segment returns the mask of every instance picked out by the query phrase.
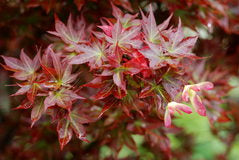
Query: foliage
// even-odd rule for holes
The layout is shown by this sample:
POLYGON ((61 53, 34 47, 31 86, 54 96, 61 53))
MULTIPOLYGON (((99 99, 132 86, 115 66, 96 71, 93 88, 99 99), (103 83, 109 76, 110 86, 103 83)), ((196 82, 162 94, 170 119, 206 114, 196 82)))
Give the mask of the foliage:
MULTIPOLYGON (((230 82, 238 77, 238 46, 236 42, 227 50, 224 44, 220 45, 221 31, 226 37, 228 33, 238 34, 236 13, 232 4, 238 4, 232 0, 227 3, 212 1, 164 1, 150 4, 146 1, 112 1, 112 2, 92 0, 86 1, 71 1, 64 3, 51 1, 26 1, 22 2, 14 1, 5 5, 3 9, 20 4, 24 10, 36 11, 36 18, 44 20, 41 12, 55 18, 55 24, 46 25, 39 30, 50 30, 41 37, 34 40, 41 47, 31 51, 27 48, 20 51, 20 58, 15 58, 11 55, 2 55, 2 67, 6 70, 13 72, 11 84, 19 89, 11 96, 11 100, 16 105, 15 109, 27 109, 20 113, 24 120, 25 126, 19 123, 19 137, 15 137, 15 143, 3 151, 5 158, 11 159, 10 152, 15 151, 19 158, 33 158, 42 159, 46 155, 51 159, 72 159, 81 155, 86 155, 85 159, 122 159, 126 158, 141 159, 205 159, 235 157, 233 146, 237 146, 236 140, 238 131, 238 103, 230 93, 239 85, 230 82), (59 13, 68 7, 75 9, 65 11, 69 16, 66 24, 61 21, 59 13), (201 150, 203 146, 211 146, 218 145, 218 149, 204 154, 201 150), (99 9, 102 6, 112 7, 112 13, 102 10, 95 10, 96 5, 99 9), (203 40, 200 30, 206 30, 209 40, 203 40), (202 135, 197 135, 200 131, 199 126, 206 130, 208 134, 202 135), (167 17, 158 18, 158 12, 167 13, 167 17), (84 13, 79 16, 72 16, 79 12, 84 13), (27 122, 32 129, 25 128, 27 122), (187 35, 186 29, 190 30, 191 35, 187 35), (56 132, 60 146, 56 142, 56 132), (214 142, 206 144, 206 139, 214 142), (76 141, 74 137, 79 138, 82 142, 76 141), (210 41, 210 36, 216 38, 210 41), (186 22, 192 20, 191 25, 186 22), (219 30, 212 30, 212 26, 219 30), (21 153, 21 146, 25 147, 21 153), (223 31, 215 27, 221 27, 223 31), (22 145, 27 141, 27 145, 22 145), (39 6, 43 8, 42 12, 39 6), (194 9, 193 13, 189 12, 194 9), (30 111, 30 115, 26 115, 30 111)), ((18 49, 22 45, 19 43, 28 37, 34 35, 34 28, 31 35, 24 31, 17 41, 15 36, 10 36, 14 41, 5 46, 10 52, 15 44, 18 49)), ((6 25, 9 30, 18 30, 14 26, 6 25)), ((10 126, 18 121, 9 118, 10 126)), ((224 39, 225 45, 229 45, 230 38, 224 39)), ((37 25, 34 20, 32 24, 37 25)))

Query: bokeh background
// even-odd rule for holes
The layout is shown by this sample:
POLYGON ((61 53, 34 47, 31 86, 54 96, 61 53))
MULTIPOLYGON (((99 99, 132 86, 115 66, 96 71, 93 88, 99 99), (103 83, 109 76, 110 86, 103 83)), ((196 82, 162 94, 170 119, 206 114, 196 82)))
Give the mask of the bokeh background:
MULTIPOLYGON (((116 0, 111 1, 126 12, 137 13, 140 7, 147 12, 147 6, 151 3, 154 9, 156 19, 159 23, 166 19, 172 11, 174 14, 171 24, 177 24, 178 17, 181 17, 186 35, 199 35, 199 39, 194 51, 197 55, 210 57, 207 63, 208 68, 213 74, 209 76, 209 80, 216 79, 222 84, 222 92, 225 92, 224 101, 221 105, 225 110, 220 117, 218 121, 211 123, 207 117, 202 117, 195 114, 181 116, 174 119, 174 124, 182 130, 171 133, 167 135, 171 145, 172 159, 215 160, 239 160, 239 2, 236 0, 204 0, 154 0, 150 1, 136 0, 116 0)), ((8 56, 18 57, 22 48, 33 57, 37 48, 44 48, 55 39, 45 31, 54 30, 54 14, 58 15, 65 23, 70 13, 74 16, 78 16, 83 15, 89 24, 100 23, 100 17, 112 17, 111 12, 110 0, 0 0, 0 54, 8 56)), ((54 125, 49 125, 50 123, 47 119, 30 129, 30 110, 13 110, 23 98, 22 96, 14 97, 9 96, 16 91, 17 87, 7 86, 14 83, 8 72, 1 67, 0 70, 0 159, 6 160, 27 159, 63 159, 67 160, 76 159, 90 159, 95 144, 86 144, 75 139, 70 142, 62 152, 60 150, 54 125), (88 147, 86 151, 77 150, 77 147, 81 142, 88 147)), ((138 135, 133 136, 138 148, 139 156, 135 156, 135 152, 124 146, 118 155, 118 159, 165 159, 154 155, 153 151, 148 150, 143 137, 138 135)), ((111 149, 105 145, 97 149, 100 153, 100 159, 110 159, 111 149)), ((0 62, 3 63, 2 58, 0 62)))

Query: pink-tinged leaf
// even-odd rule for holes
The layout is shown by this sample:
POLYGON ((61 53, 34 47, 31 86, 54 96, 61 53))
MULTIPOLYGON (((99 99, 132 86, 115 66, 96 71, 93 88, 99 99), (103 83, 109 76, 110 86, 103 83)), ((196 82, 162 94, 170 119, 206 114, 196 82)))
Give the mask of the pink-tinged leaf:
POLYGON ((118 47, 122 49, 127 49, 132 47, 135 48, 141 48, 142 42, 142 41, 137 38, 139 34, 141 28, 139 27, 141 26, 135 26, 130 30, 126 30, 122 29, 122 25, 118 19, 116 23, 114 25, 112 29, 112 35, 111 37, 106 35, 105 37, 107 42, 112 44, 113 50, 116 47, 118 47))
POLYGON ((58 138, 58 139, 60 143, 61 151, 65 145, 71 140, 72 136, 72 129, 70 127, 70 121, 65 119, 63 119, 59 121, 57 126, 58 138))
POLYGON ((71 90, 66 90, 65 89, 64 94, 70 96, 71 98, 71 100, 82 99, 86 99, 84 97, 80 96, 73 91, 71 90))
POLYGON ((198 91, 205 90, 209 90, 213 89, 214 86, 213 83, 209 82, 201 82, 201 83, 190 85, 185 85, 184 89, 182 93, 182 98, 184 101, 188 101, 189 99, 190 94, 189 94, 191 89, 192 90, 193 90, 197 92, 198 91))
POLYGON ((172 56, 176 56, 176 57, 180 56, 181 57, 185 57, 197 59, 200 57, 198 57, 192 53, 191 52, 191 51, 194 46, 196 42, 198 37, 196 36, 194 37, 188 37, 184 39, 176 46, 174 47, 176 48, 171 48, 171 50, 169 51, 172 56))
POLYGON ((35 103, 31 112, 31 119, 32 123, 31 126, 32 128, 36 121, 38 121, 40 119, 44 111, 44 102, 43 100, 39 100, 36 104, 35 103))
MULTIPOLYGON (((114 27, 106 25, 101 25, 103 26, 97 26, 102 29, 105 34, 110 37, 112 36, 112 28, 114 27)), ((98 38, 98 36, 101 36, 101 33, 95 32, 94 32, 98 38)), ((102 35, 102 37, 103 37, 103 36, 102 35)))
POLYGON ((54 31, 48 31, 48 33, 52 34, 61 38, 64 42, 68 44, 73 45, 80 43, 84 43, 85 42, 84 37, 85 39, 85 34, 84 32, 85 28, 83 24, 83 27, 79 28, 78 27, 74 28, 73 25, 74 25, 73 22, 71 15, 70 15, 68 19, 67 26, 59 20, 59 19, 55 14, 55 26, 56 32, 54 31))
POLYGON ((119 20, 117 20, 117 21, 114 25, 112 29, 112 40, 115 40, 110 43, 114 43, 116 46, 118 43, 120 34, 122 33, 122 26, 119 20))
POLYGON ((158 44, 160 41, 160 35, 155 19, 152 8, 152 7, 150 4, 149 13, 148 17, 145 16, 141 10, 141 12, 142 18, 143 16, 143 21, 142 26, 144 33, 146 37, 146 40, 152 43, 154 43, 158 44))
POLYGON ((171 19, 173 15, 172 12, 169 17, 168 16, 167 20, 165 20, 162 24, 158 25, 158 30, 161 31, 165 30, 168 26, 171 19))
POLYGON ((40 56, 41 50, 38 50, 36 55, 32 61, 25 53, 23 49, 22 49, 20 54, 20 58, 22 62, 25 67, 26 69, 27 67, 28 72, 32 72, 31 71, 33 72, 37 70, 40 66, 40 58, 41 58, 40 56))
POLYGON ((86 138, 85 136, 86 136, 85 128, 84 127, 81 123, 81 119, 83 123, 84 122, 79 116, 75 116, 71 114, 69 115, 71 128, 72 128, 77 137, 78 138, 84 141, 89 142, 86 138))
POLYGON ((202 82, 198 84, 200 89, 203 90, 210 90, 214 88, 214 87, 213 83, 209 82, 202 82))
POLYGON ((181 24, 181 19, 179 19, 179 23, 177 28, 171 29, 168 30, 163 32, 163 37, 164 37, 161 41, 163 47, 166 52, 166 56, 167 55, 178 58, 183 58, 185 57, 194 59, 198 59, 200 57, 198 57, 191 52, 196 42, 198 37, 197 36, 184 38, 184 35, 181 24))
POLYGON ((117 20, 117 21, 113 26, 112 31, 111 29, 111 33, 110 35, 112 36, 107 36, 106 34, 106 37, 105 37, 108 42, 113 44, 113 46, 118 46, 119 37, 122 32, 122 28, 121 24, 119 20, 117 20))
POLYGON ((121 33, 119 39, 118 43, 119 47, 124 48, 128 48, 132 47, 137 49, 141 48, 142 44, 142 41, 141 40, 137 38, 141 29, 141 27, 140 26, 136 26, 134 27, 129 30, 124 31, 122 34, 121 33))
POLYGON ((84 99, 84 97, 79 96, 72 91, 71 90, 63 89, 59 91, 54 93, 52 92, 50 92, 48 98, 47 96, 44 102, 45 108, 46 111, 48 107, 53 106, 57 104, 58 106, 66 109, 70 109, 72 105, 72 101, 76 100, 77 99, 84 99))
POLYGON ((164 124, 166 128, 167 126, 167 128, 171 126, 171 117, 170 113, 168 109, 166 109, 164 119, 164 124))
POLYGON ((168 64, 170 64, 171 66, 172 61, 171 63, 172 59, 171 58, 163 54, 163 48, 161 46, 148 42, 147 43, 149 47, 150 48, 140 50, 140 54, 141 52, 144 56, 146 58, 149 60, 149 64, 150 68, 154 69, 158 69, 167 65, 168 64))
MULTIPOLYGON (((81 32, 79 33, 84 32, 86 26, 86 22, 84 18, 84 16, 82 13, 81 16, 77 17, 75 25, 76 30, 81 31, 81 32)), ((87 31, 91 31, 92 30, 88 30, 89 28, 88 29, 87 27, 87 31)))
POLYGON ((111 2, 112 10, 112 15, 117 19, 118 19, 123 16, 123 12, 111 2))
POLYGON ((1 57, 3 58, 6 65, 11 68, 17 70, 24 70, 24 67, 21 61, 15 58, 3 56, 1 57))
POLYGON ((184 89, 182 93, 182 98, 186 103, 189 99, 189 92, 191 85, 186 85, 185 84, 184 89))
POLYGON ((114 73, 113 78, 114 83, 120 88, 124 91, 126 92, 126 84, 123 78, 123 73, 121 72, 117 72, 119 73, 114 73))
POLYGON ((193 85, 191 85, 190 89, 193 89, 194 91, 209 90, 213 89, 214 86, 213 83, 209 82, 203 82, 193 85))
POLYGON ((131 27, 133 26, 137 26, 141 24, 141 21, 139 19, 135 19, 138 17, 138 14, 133 15, 129 14, 123 14, 123 12, 118 8, 112 4, 113 11, 112 14, 117 20, 118 18, 123 27, 124 28, 126 29, 131 27))
POLYGON ((104 43, 96 42, 91 46, 81 45, 78 50, 83 53, 74 57, 70 62, 72 64, 81 64, 89 62, 90 67, 92 68, 96 68, 101 67, 103 63, 106 59, 105 52, 106 47, 104 43))
POLYGON ((167 105, 170 106, 172 106, 174 109, 180 113, 180 111, 182 111, 188 114, 191 114, 192 113, 192 109, 188 106, 184 104, 175 102, 171 102, 167 105))
POLYGON ((71 121, 76 122, 81 124, 85 124, 93 122, 93 120, 84 115, 82 115, 82 114, 75 111, 72 111, 69 115, 70 121, 73 122, 71 121))
POLYGON ((181 113, 181 111, 187 113, 187 114, 191 114, 192 113, 192 109, 188 106, 184 104, 175 102, 171 102, 167 104, 165 114, 164 122, 166 127, 170 127, 171 123, 171 114, 172 116, 175 112, 176 110, 180 115, 181 113))
POLYGON ((33 75, 31 71, 31 73, 23 71, 19 71, 21 72, 15 72, 12 77, 13 77, 19 80, 23 81, 29 79, 29 80, 32 78, 29 78, 33 75))
POLYGON ((53 93, 51 92, 50 92, 48 97, 45 98, 44 103, 44 110, 46 111, 48 107, 53 106, 56 104, 56 99, 53 93))
POLYGON ((20 58, 26 69, 27 67, 28 69, 29 70, 34 69, 33 66, 33 62, 25 53, 23 49, 22 49, 20 54, 20 58))
POLYGON ((36 70, 39 68, 39 59, 35 58, 37 60, 33 61, 25 54, 23 50, 21 50, 21 52, 20 57, 21 61, 15 58, 2 56, 7 66, 2 66, 6 69, 15 72, 12 77, 13 77, 19 80, 27 80, 31 81, 35 79, 36 78, 35 75, 36 70))
POLYGON ((78 73, 76 74, 71 74, 72 70, 72 65, 66 65, 68 66, 64 67, 64 72, 62 78, 61 76, 61 81, 63 84, 64 85, 70 84, 71 83, 77 78, 79 74, 78 73))
POLYGON ((170 47, 175 48, 176 48, 176 45, 183 40, 184 36, 181 24, 181 20, 179 17, 179 23, 176 31, 173 35, 172 33, 173 36, 171 37, 173 38, 172 41, 172 46, 170 47))
POLYGON ((45 50, 41 60, 40 63, 41 65, 48 66, 48 67, 52 66, 52 62, 51 53, 49 52, 52 52, 52 45, 48 45, 48 46, 45 50))
POLYGON ((65 97, 58 98, 57 97, 56 102, 58 106, 68 110, 70 111, 72 106, 72 102, 69 96, 63 96, 65 97))
POLYGON ((22 95, 29 91, 31 87, 30 85, 19 85, 21 88, 15 93, 10 96, 13 96, 22 95))
POLYGON ((74 57, 70 62, 72 64, 83 64, 88 62, 93 58, 96 56, 90 53, 85 53, 87 54, 81 54, 74 57))
POLYGON ((190 91, 190 100, 192 104, 192 105, 198 114, 202 116, 206 116, 206 109, 204 105, 201 100, 201 98, 197 95, 195 91, 191 90, 190 91))
POLYGON ((55 69, 57 74, 60 76, 62 75, 63 66, 62 65, 60 59, 60 57, 55 53, 54 52, 52 49, 53 48, 48 49, 50 50, 50 54, 52 58, 54 69, 55 69))

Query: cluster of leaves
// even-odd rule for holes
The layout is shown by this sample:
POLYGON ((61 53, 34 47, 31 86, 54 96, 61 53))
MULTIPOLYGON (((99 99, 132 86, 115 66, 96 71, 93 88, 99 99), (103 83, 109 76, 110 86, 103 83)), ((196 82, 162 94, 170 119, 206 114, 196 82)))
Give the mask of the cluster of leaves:
MULTIPOLYGON (((197 36, 193 37, 184 37, 180 19, 177 27, 169 26, 172 15, 160 25, 156 23, 152 7, 146 16, 141 10, 141 15, 124 14, 121 10, 113 5, 113 18, 101 18, 101 25, 87 25, 83 18, 77 18, 75 22, 70 15, 66 25, 55 16, 55 31, 48 31, 59 39, 45 49, 39 49, 32 60, 21 50, 20 59, 3 56, 5 62, 4 69, 14 72, 13 76, 17 81, 16 85, 21 88, 13 96, 24 95, 24 102, 16 109, 25 109, 32 108, 31 113, 32 128, 37 121, 43 122, 47 121, 50 115, 52 122, 57 124, 58 138, 62 148, 71 140, 74 133, 78 139, 85 141, 90 140, 90 144, 100 146, 109 146, 114 153, 115 159, 125 144, 138 155, 139 148, 135 141, 135 134, 144 136, 145 147, 157 157, 169 157, 173 154, 179 157, 178 153, 172 153, 167 133, 178 133, 182 131, 174 125, 170 127, 172 116, 182 112, 190 114, 194 110, 201 116, 208 116, 215 134, 217 134, 215 123, 231 121, 227 114, 236 117, 238 112, 235 108, 226 110, 220 107, 220 103, 228 102, 221 98, 226 96, 231 87, 228 83, 230 73, 228 68, 216 68, 211 64, 218 64, 222 62, 215 59, 225 59, 219 56, 214 48, 215 53, 211 63, 207 63, 191 52, 197 40, 197 36), (185 102, 191 101, 192 108, 185 102), (206 91, 212 88, 214 83, 214 90, 206 91)), ((219 3, 196 1, 189 1, 180 3, 163 1, 161 5, 166 5, 170 11, 187 10, 198 12, 194 18, 207 25, 213 23, 221 24, 221 17, 228 16, 225 8, 233 6, 219 3), (223 13, 219 12, 220 6, 225 9, 223 13), (205 12, 207 18, 199 18, 205 12), (197 11, 194 6, 202 6, 197 11)), ((28 3, 27 7, 33 7, 42 6, 47 13, 58 8, 60 3, 53 1, 24 1, 28 3)), ((66 145, 73 153, 77 145, 83 154, 88 153, 94 159, 99 159, 100 152, 78 143, 74 146, 66 145)), ((112 2, 128 10, 133 10, 128 2, 114 1, 112 2)), ((235 132, 229 135, 230 139, 225 140, 226 144, 231 145, 236 136, 237 132, 235 127, 235 132)), ((233 30, 229 27, 224 29, 230 33, 237 33, 235 26, 233 30)), ((38 129, 41 125, 33 128, 34 133, 45 131, 38 129)), ((77 1, 79 10, 86 1, 77 1)), ((227 17, 229 21, 233 18, 233 26, 238 24, 234 17, 227 17)), ((199 55, 207 52, 206 48, 200 48, 199 55)), ((211 44, 206 42, 203 47, 208 45, 211 52, 211 44)), ((214 47, 218 48, 218 41, 214 47)))
MULTIPOLYGON (((177 28, 168 27, 172 15, 165 21, 161 24, 157 26, 151 6, 148 17, 141 11, 142 19, 137 19, 137 15, 124 14, 121 10, 112 4, 114 19, 103 18, 101 21, 102 25, 98 26, 102 31, 93 31, 91 27, 87 27, 84 20, 81 18, 74 22, 70 16, 66 25, 61 22, 56 15, 55 20, 55 31, 48 32, 60 38, 64 44, 59 48, 53 44, 48 46, 42 57, 40 48, 32 61, 22 50, 20 56, 20 60, 10 57, 3 56, 5 63, 4 68, 14 72, 13 77, 23 82, 16 84, 21 88, 12 96, 21 95, 27 95, 23 103, 15 109, 23 109, 32 108, 31 116, 32 126, 45 113, 51 115, 53 121, 57 123, 57 128, 59 140, 62 147, 69 142, 74 132, 78 138, 87 142, 85 130, 82 124, 93 122, 100 119, 106 111, 113 107, 122 109, 124 113, 131 118, 136 118, 137 113, 143 118, 149 116, 151 112, 155 112, 161 119, 165 111, 165 123, 168 128, 171 122, 170 114, 180 110, 191 114, 191 108, 187 106, 173 101, 182 101, 179 95, 182 90, 182 86, 188 82, 182 80, 189 69, 186 64, 191 63, 200 57, 195 56, 191 51, 196 42, 197 37, 184 37, 180 20, 177 28), (72 73, 72 66, 74 63, 80 69, 80 65, 87 64, 93 77, 91 81, 79 86, 75 85, 80 72, 72 73), (91 101, 98 104, 103 107, 97 118, 89 113, 91 105, 87 107, 89 111, 85 111, 85 107, 78 100, 84 100, 84 103, 91 101), (84 97, 78 95, 82 87, 98 88, 93 95, 85 93, 84 97), (148 110, 149 115, 145 114, 144 110, 148 110), (132 111, 136 111, 135 115, 132 115, 132 111)), ((202 116, 206 116, 206 110, 196 92, 202 89, 212 89, 213 85, 209 82, 205 82, 200 84, 185 86, 183 94, 183 100, 187 101, 189 97, 197 112, 202 116)))

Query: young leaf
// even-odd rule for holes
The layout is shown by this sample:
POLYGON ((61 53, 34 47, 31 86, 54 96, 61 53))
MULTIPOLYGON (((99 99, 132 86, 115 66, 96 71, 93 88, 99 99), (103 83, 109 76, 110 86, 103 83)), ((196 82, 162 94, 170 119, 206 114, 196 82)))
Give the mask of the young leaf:
POLYGON ((117 7, 112 3, 111 2, 112 8, 112 14, 117 20, 118 18, 121 24, 122 24, 123 28, 128 28, 133 26, 137 26, 140 25, 140 20, 135 18, 139 15, 137 14, 133 15, 129 14, 123 14, 123 12, 117 7))
POLYGON ((111 44, 113 48, 118 47, 122 48, 123 49, 128 49, 132 47, 135 48, 141 48, 142 42, 137 38, 139 34, 139 32, 141 28, 142 27, 138 26, 133 27, 129 30, 122 29, 122 26, 119 20, 117 20, 117 21, 114 25, 112 29, 112 37, 105 35, 106 41, 111 44))
POLYGON ((184 104, 175 102, 171 102, 167 104, 165 114, 164 122, 166 127, 170 127, 171 123, 171 114, 172 116, 175 112, 175 111, 179 113, 180 115, 181 113, 181 111, 187 113, 187 114, 191 114, 192 112, 191 108, 188 106, 184 104))
POLYGON ((44 111, 44 103, 43 99, 39 99, 41 100, 37 101, 36 105, 35 103, 34 105, 31 112, 31 120, 32 122, 31 126, 32 128, 36 121, 38 121, 40 119, 44 111))
POLYGON ((73 132, 72 134, 72 129, 70 127, 70 121, 65 119, 61 119, 58 123, 57 127, 58 137, 60 144, 61 151, 65 145, 71 140, 72 136, 73 132))
POLYGON ((47 108, 51 106, 58 105, 60 107, 70 110, 72 105, 72 102, 77 99, 84 99, 84 98, 78 95, 74 92, 70 90, 62 88, 60 91, 52 92, 50 92, 48 97, 46 97, 45 101, 44 99, 45 110, 47 110, 47 108))
POLYGON ((77 137, 78 138, 84 141, 89 142, 86 138, 86 135, 84 126, 82 124, 86 123, 90 123, 91 121, 86 118, 82 117, 79 115, 72 113, 70 114, 69 115, 70 123, 71 127, 76 135, 77 137))
POLYGON ((206 109, 203 103, 202 104, 201 98, 197 95, 195 91, 191 90, 190 91, 189 95, 190 94, 189 98, 190 96, 190 101, 192 104, 192 105, 198 114, 202 116, 206 116, 206 109))
POLYGON ((190 85, 185 85, 184 89, 182 93, 182 98, 184 101, 188 101, 190 97, 191 96, 195 94, 193 93, 196 92, 203 90, 210 90, 214 87, 213 83, 209 82, 201 82, 201 83, 190 85), (192 93, 192 89, 194 91, 194 92, 193 91, 192 93), (191 95, 190 95, 191 93, 193 94, 191 95))
POLYGON ((166 128, 167 126, 167 128, 171 126, 171 117, 170 112, 171 111, 167 110, 166 109, 164 119, 164 124, 166 128))
POLYGON ((84 25, 80 25, 83 27, 77 27, 73 22, 71 15, 69 17, 67 22, 67 26, 62 22, 59 19, 55 14, 55 30, 57 31, 49 31, 47 32, 61 38, 65 43, 71 45, 67 48, 69 51, 73 51, 75 50, 75 46, 77 46, 77 44, 84 43, 86 42, 85 37, 86 37, 85 32, 85 27, 84 21, 81 22, 84 24, 84 25))
POLYGON ((91 45, 93 46, 82 45, 78 50, 83 53, 74 57, 70 62, 72 64, 81 64, 89 62, 90 67, 92 68, 96 68, 101 67, 105 60, 106 60, 105 51, 106 47, 104 43, 96 42, 91 45))
POLYGON ((168 53, 168 55, 175 57, 179 57, 184 58, 182 57, 194 58, 198 58, 197 56, 192 53, 191 52, 192 49, 196 42, 198 37, 197 36, 184 38, 184 35, 181 24, 181 19, 179 19, 179 22, 178 27, 172 30, 167 32, 165 35, 166 36, 168 40, 161 40, 163 48, 165 48, 168 53))
POLYGON ((163 48, 159 45, 157 45, 149 42, 147 43, 149 47, 150 48, 147 48, 140 50, 140 54, 141 53, 149 60, 149 64, 150 68, 154 69, 158 69, 163 67, 167 65, 168 64, 173 67, 177 66, 179 63, 179 59, 177 59, 173 58, 168 55, 167 55, 163 52, 163 48))
POLYGON ((15 58, 10 57, 2 56, 6 65, 7 66, 3 65, 5 69, 15 72, 13 76, 15 78, 19 80, 31 80, 35 79, 35 75, 37 70, 39 69, 40 65, 40 52, 39 50, 37 54, 34 59, 35 60, 31 60, 25 53, 24 50, 21 50, 20 56, 20 60, 19 60, 15 58))

